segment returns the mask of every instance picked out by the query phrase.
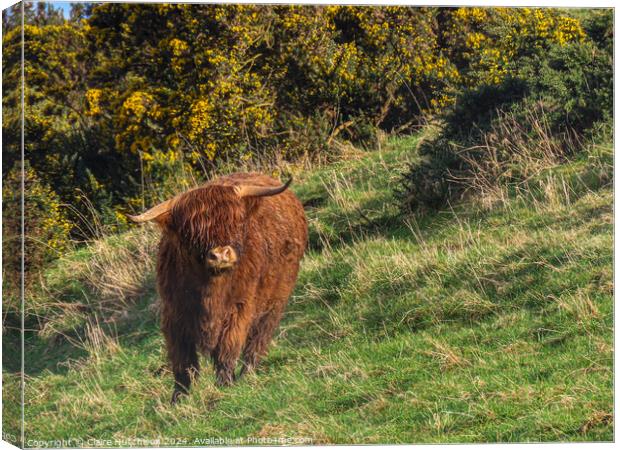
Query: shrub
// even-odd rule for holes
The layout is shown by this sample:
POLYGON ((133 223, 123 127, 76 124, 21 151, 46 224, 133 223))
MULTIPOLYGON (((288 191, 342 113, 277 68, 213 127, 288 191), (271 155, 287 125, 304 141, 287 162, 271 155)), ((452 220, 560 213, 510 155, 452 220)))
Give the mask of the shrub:
POLYGON ((492 83, 464 89, 458 97, 454 106, 445 114, 442 129, 436 137, 421 144, 422 161, 412 165, 404 175, 398 192, 403 208, 409 211, 428 208, 439 208, 473 191, 487 190, 502 183, 518 182, 539 166, 541 161, 557 162, 577 149, 576 138, 600 122, 610 120, 613 110, 613 67, 609 55, 589 40, 550 45, 545 51, 539 51, 515 61, 513 74, 504 78, 500 83, 492 83))
POLYGON ((613 10, 607 9, 598 9, 590 12, 586 18, 582 22, 585 32, 599 48, 607 53, 611 57, 613 53, 613 44, 614 30, 613 23, 614 19, 613 14, 613 10))
POLYGON ((444 28, 443 38, 449 60, 459 69, 458 88, 464 86, 470 88, 486 84, 498 84, 514 71, 514 62, 538 52, 544 51, 553 45, 564 45, 570 42, 579 42, 586 36, 577 19, 562 15, 558 10, 548 8, 457 8, 447 19, 444 28))
MULTIPOLYGON (((32 168, 27 163, 24 168, 24 212, 25 236, 24 247, 25 269, 24 273, 26 289, 29 289, 42 267, 67 249, 70 245, 69 234, 72 227, 66 216, 66 212, 54 191, 40 180, 32 168)), ((22 171, 20 165, 16 165, 8 173, 3 183, 3 250, 3 265, 4 319, 17 320, 20 310, 21 247, 22 243, 21 232, 22 171)))
MULTIPOLYGON (((348 141, 360 146, 375 146, 377 131, 400 132, 424 123, 429 115, 453 103, 459 89, 501 84, 513 72, 512 61, 546 50, 552 45, 583 41, 585 34, 578 22, 554 9, 365 7, 357 6, 126 4, 104 3, 88 8, 87 18, 79 11, 66 21, 54 12, 47 21, 26 17, 24 49, 26 53, 26 155, 39 177, 76 210, 73 222, 95 209, 109 229, 116 230, 123 226, 120 213, 154 199, 169 189, 170 170, 162 170, 162 161, 172 155, 181 162, 169 165, 201 178, 225 167, 255 161, 301 160, 319 163, 335 159, 348 141)), ((4 35, 3 73, 8 83, 3 104, 8 113, 3 129, 9 163, 19 160, 19 74, 21 59, 21 32, 15 26, 4 35)), ((600 30, 605 22, 600 20, 590 23, 588 34, 609 40, 600 30)))
POLYGON ((554 113, 549 119, 556 129, 567 127, 580 132, 589 128, 597 121, 611 119, 613 112, 613 68, 611 56, 601 50, 592 42, 570 43, 564 46, 553 46, 546 54, 538 54, 523 61, 519 71, 519 77, 526 82, 529 96, 539 99, 550 105, 554 113))

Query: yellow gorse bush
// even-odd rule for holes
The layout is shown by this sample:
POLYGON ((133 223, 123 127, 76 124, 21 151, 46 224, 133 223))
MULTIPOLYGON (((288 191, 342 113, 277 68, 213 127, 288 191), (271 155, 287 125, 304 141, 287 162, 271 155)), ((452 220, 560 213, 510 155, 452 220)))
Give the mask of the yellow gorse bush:
MULTIPOLYGON (((452 11, 447 26, 439 26, 435 8, 332 6, 322 7, 296 6, 212 5, 202 6, 167 4, 126 7, 104 5, 97 7, 89 26, 95 36, 98 32, 96 16, 112 9, 126 11, 120 38, 132 43, 139 38, 139 22, 145 15, 163 25, 160 43, 143 40, 144 52, 139 59, 166 73, 164 78, 154 78, 146 71, 131 79, 136 89, 119 104, 122 93, 107 85, 107 101, 116 111, 116 143, 119 149, 148 152, 152 149, 166 147, 187 153, 190 161, 197 163, 202 158, 213 160, 228 155, 245 158, 277 143, 278 148, 291 148, 286 142, 285 128, 305 126, 306 120, 294 120, 291 114, 322 114, 343 123, 359 112, 363 98, 364 115, 377 125, 403 123, 399 117, 436 110, 452 103, 457 86, 500 82, 510 72, 510 63, 524 46, 539 46, 581 39, 585 36, 578 22, 549 9, 479 8, 459 8, 452 11)), ((103 101, 100 89, 92 89, 87 96, 90 115, 100 114, 103 101)))
MULTIPOLYGON (((142 183, 158 186, 173 174, 166 167, 201 175, 223 164, 245 163, 253 159, 289 158, 328 159, 340 146, 333 144, 344 139, 367 143, 373 138, 375 129, 402 130, 418 125, 427 116, 453 103, 460 89, 500 83, 514 71, 514 61, 533 49, 582 40, 586 36, 578 21, 551 9, 521 8, 433 8, 344 6, 264 5, 135 4, 104 3, 95 5, 89 18, 61 24, 27 25, 25 30, 28 154, 39 172, 47 173, 47 184, 58 188, 64 200, 77 205, 81 200, 68 186, 76 185, 99 205, 105 205, 109 219, 122 224, 113 208, 136 208, 144 202, 142 183)), ((3 104, 17 112, 22 35, 16 27, 4 35, 6 93, 3 104)), ((19 129, 19 114, 6 115, 4 130, 19 129)), ((12 155, 18 155, 19 139, 6 139, 12 155)))
POLYGON ((460 8, 455 11, 447 36, 451 47, 458 50, 460 55, 468 65, 468 74, 463 77, 463 82, 469 86, 487 83, 500 83, 510 70, 510 65, 524 50, 541 49, 553 44, 562 44, 585 39, 585 34, 578 20, 560 15, 557 10, 532 8, 460 8))
MULTIPOLYGON (((73 225, 67 218, 67 210, 62 204, 58 196, 48 185, 43 182, 30 165, 26 164, 23 173, 24 192, 23 192, 25 228, 25 255, 26 269, 28 273, 50 260, 57 257, 70 246, 70 235, 73 225)), ((22 195, 21 187, 22 179, 22 171, 16 167, 6 175, 3 184, 3 216, 4 220, 3 237, 7 242, 7 246, 4 261, 7 272, 18 279, 21 255, 20 246, 21 238, 20 215, 22 195)))

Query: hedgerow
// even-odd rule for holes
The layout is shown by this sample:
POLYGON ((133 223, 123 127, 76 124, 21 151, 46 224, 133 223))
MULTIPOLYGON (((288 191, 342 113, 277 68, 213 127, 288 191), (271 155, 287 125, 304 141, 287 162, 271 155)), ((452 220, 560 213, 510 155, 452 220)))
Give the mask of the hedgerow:
MULTIPOLYGON (((594 38, 609 41, 602 18, 592 19, 585 30, 577 20, 552 9, 229 5, 105 3, 73 7, 71 19, 64 19, 52 8, 25 6, 26 140, 25 156, 35 174, 69 208, 64 214, 72 224, 71 237, 83 240, 94 236, 89 223, 95 211, 107 231, 125 227, 124 213, 136 211, 223 168, 267 161, 329 161, 337 158, 343 141, 373 147, 378 131, 405 132, 428 122, 429 117, 453 107, 452 122, 468 133, 471 125, 482 126, 477 114, 491 115, 498 104, 488 102, 504 90, 510 102, 517 86, 506 87, 523 76, 539 78, 538 91, 563 98, 582 91, 579 66, 592 63, 585 48, 576 45, 594 38), (556 68, 549 52, 558 60, 573 64, 565 70, 556 68), (532 73, 525 75, 517 70, 524 60, 532 73), (572 78, 559 84, 555 78, 568 75, 572 78)), ((18 10, 5 17, 3 76, 5 83, 3 134, 6 167, 11 167, 20 159, 19 118, 19 81, 21 38, 18 10)), ((590 121, 597 113, 579 99, 569 107, 576 121, 590 121)), ((446 165, 434 155, 434 166, 444 184, 446 165)), ((596 102, 609 103, 603 78, 596 102)))

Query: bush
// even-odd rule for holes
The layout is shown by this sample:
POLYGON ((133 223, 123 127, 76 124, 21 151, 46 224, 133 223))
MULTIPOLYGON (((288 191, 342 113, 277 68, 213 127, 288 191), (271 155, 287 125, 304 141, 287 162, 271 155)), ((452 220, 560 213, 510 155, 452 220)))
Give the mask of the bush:
POLYGON ((457 89, 464 87, 471 88, 486 84, 498 84, 513 72, 515 67, 514 62, 538 52, 543 52, 553 45, 562 45, 583 40, 585 34, 578 20, 561 14, 558 10, 547 8, 458 8, 448 17, 444 27, 443 39, 445 43, 445 50, 450 60, 459 70, 457 89))
MULTIPOLYGON (((373 147, 378 131, 400 132, 424 123, 428 115, 452 103, 459 89, 501 83, 511 71, 511 62, 558 44, 582 41, 585 34, 578 21, 552 9, 512 8, 431 8, 342 6, 130 4, 104 3, 88 8, 87 18, 77 8, 69 21, 61 19, 61 14, 26 16, 24 49, 26 53, 26 155, 40 178, 79 213, 73 216, 90 215, 91 205, 114 231, 123 223, 120 214, 162 194, 152 188, 161 185, 167 191, 169 170, 161 170, 161 155, 174 155, 193 176, 204 177, 226 166, 253 161, 305 160, 324 162, 336 158, 346 142, 373 147)), ((9 163, 19 160, 19 74, 21 50, 21 29, 14 25, 3 37, 6 56, 2 69, 8 84, 3 104, 8 113, 3 129, 9 163)), ((589 32, 606 40, 599 21, 592 21, 589 32)))
MULTIPOLYGON (((39 179, 32 168, 27 163, 24 169, 24 204, 25 240, 24 245, 25 267, 24 275, 26 289, 30 288, 41 268, 47 263, 65 251, 71 244, 69 238, 71 224, 67 219, 65 211, 58 197, 53 190, 39 179)), ((17 320, 20 312, 21 244, 21 204, 22 198, 21 189, 22 173, 20 165, 16 165, 8 173, 3 184, 3 230, 3 264, 4 320, 17 320)))
POLYGON ((583 26, 586 33, 600 49, 604 51, 611 57, 613 54, 613 44, 614 30, 613 23, 614 19, 613 14, 613 10, 606 9, 597 10, 591 11, 587 18, 583 19, 583 26))
POLYGON ((541 161, 558 162, 578 148, 577 138, 597 124, 611 119, 613 112, 613 67, 609 54, 599 48, 590 40, 550 45, 548 49, 524 57, 514 63, 514 73, 497 84, 487 84, 463 90, 455 104, 443 117, 443 126, 437 136, 421 144, 422 161, 411 166, 403 175, 398 194, 404 209, 410 211, 428 208, 439 208, 458 200, 468 193, 490 189, 503 183, 513 183, 523 179, 533 170, 528 164, 539 168, 541 161))
POLYGON ((546 54, 538 54, 523 61, 518 76, 527 83, 527 90, 530 97, 542 100, 555 112, 549 119, 555 129, 568 128, 581 132, 591 127, 595 122, 611 119, 613 112, 613 68, 611 56, 601 50, 592 42, 582 42, 559 46, 553 46, 546 54))

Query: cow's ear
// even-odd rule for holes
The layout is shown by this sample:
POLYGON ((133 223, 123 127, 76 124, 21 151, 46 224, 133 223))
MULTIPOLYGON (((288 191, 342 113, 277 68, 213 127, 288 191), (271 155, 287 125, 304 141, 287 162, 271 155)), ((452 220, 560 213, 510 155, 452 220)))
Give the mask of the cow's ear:
POLYGON ((141 223, 151 221, 153 221, 164 228, 165 228, 170 219, 170 212, 172 205, 172 199, 169 199, 155 206, 141 214, 136 216, 131 215, 127 215, 129 219, 137 223, 141 223))

